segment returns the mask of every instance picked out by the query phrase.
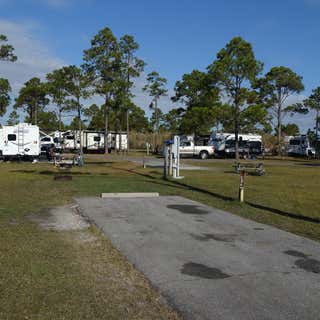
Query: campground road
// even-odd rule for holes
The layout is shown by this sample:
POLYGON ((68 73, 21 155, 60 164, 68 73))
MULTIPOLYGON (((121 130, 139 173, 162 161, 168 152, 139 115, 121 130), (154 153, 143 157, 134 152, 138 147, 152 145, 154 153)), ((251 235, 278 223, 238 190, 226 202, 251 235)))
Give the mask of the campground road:
POLYGON ((320 319, 320 247, 319 243, 209 207, 181 197, 156 197, 154 198, 127 198, 123 199, 81 198, 77 199, 80 211, 98 226, 121 252, 141 271, 170 303, 179 311, 185 319, 218 320, 309 320, 320 319))

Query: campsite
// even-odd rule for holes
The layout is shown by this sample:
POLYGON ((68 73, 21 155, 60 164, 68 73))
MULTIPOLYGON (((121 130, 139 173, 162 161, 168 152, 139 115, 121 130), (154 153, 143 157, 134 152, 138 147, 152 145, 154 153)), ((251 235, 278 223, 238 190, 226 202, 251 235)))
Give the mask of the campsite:
POLYGON ((288 4, 273 0, 259 4, 248 0, 182 2, 177 0, 104 2, 95 0, 27 0, 23 1, 0 1, 0 188, 0 320, 244 320, 319 320, 320 308, 320 85, 317 61, 320 7, 317 1, 298 0, 288 4))
MULTIPOLYGON (((102 155, 87 155, 85 167, 76 167, 71 170, 72 181, 54 181, 53 176, 60 173, 52 164, 40 163, 2 163, 0 176, 2 193, 1 212, 1 250, 2 258, 1 269, 3 289, 1 315, 4 319, 9 312, 13 318, 18 318, 22 315, 29 316, 36 313, 57 318, 64 316, 72 318, 91 316, 95 314, 96 318, 110 317, 123 318, 128 314, 133 318, 174 319, 178 317, 174 312, 159 305, 157 295, 142 276, 116 252, 110 243, 94 225, 83 230, 67 226, 60 231, 38 226, 51 224, 48 208, 74 205, 74 197, 96 196, 104 192, 159 192, 161 196, 177 195, 233 213, 239 216, 319 241, 320 237, 319 216, 318 188, 319 178, 319 161, 311 162, 299 159, 295 160, 268 160, 265 165, 268 174, 262 177, 248 175, 246 183, 246 203, 240 204, 237 200, 238 184, 239 176, 233 172, 232 160, 208 160, 184 159, 187 165, 204 166, 206 170, 181 171, 186 178, 182 181, 163 181, 162 176, 162 169, 151 167, 143 168, 141 163, 130 162, 121 156, 111 156, 106 161, 102 155), (127 295, 125 289, 129 288, 135 293, 127 295), (291 185, 290 189, 285 187, 291 185)), ((61 221, 68 221, 67 216, 61 221)))

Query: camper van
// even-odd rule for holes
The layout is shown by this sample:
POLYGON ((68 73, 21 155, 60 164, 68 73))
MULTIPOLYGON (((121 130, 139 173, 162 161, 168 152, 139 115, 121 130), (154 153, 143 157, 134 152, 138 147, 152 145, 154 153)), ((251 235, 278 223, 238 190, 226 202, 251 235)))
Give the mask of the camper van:
POLYGON ((305 135, 299 135, 301 136, 297 136, 291 137, 287 145, 287 154, 290 156, 301 156, 314 157, 315 155, 315 150, 312 146, 311 148, 310 142, 307 136, 305 135))
POLYGON ((26 123, 22 123, 12 126, 3 126, 0 130, 0 156, 5 159, 16 158, 26 158, 33 159, 39 157, 40 153, 40 140, 39 127, 37 126, 26 123))
MULTIPOLYGON (((215 155, 219 157, 233 157, 235 154, 235 134, 231 133, 212 133, 210 139, 210 141, 214 147, 215 155)), ((263 151, 262 143, 262 139, 261 135, 247 134, 238 134, 239 142, 239 151, 240 155, 261 155, 263 151)))

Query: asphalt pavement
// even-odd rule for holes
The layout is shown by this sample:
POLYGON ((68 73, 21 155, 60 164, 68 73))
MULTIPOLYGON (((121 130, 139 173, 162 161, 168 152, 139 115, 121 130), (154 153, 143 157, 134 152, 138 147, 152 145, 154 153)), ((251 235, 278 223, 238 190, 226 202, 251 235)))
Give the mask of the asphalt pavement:
POLYGON ((181 313, 184 319, 227 320, 263 320, 267 319, 282 320, 311 320, 320 319, 320 244, 316 242, 224 212, 181 197, 134 198, 76 198, 81 213, 97 225, 121 252, 143 273, 168 301, 172 305, 181 313))

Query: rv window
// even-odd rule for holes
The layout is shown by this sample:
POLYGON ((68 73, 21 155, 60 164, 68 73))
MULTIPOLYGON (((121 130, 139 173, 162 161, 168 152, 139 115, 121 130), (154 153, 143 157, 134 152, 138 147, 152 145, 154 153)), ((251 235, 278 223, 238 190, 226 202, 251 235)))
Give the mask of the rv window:
POLYGON ((67 136, 66 139, 69 140, 74 140, 74 136, 67 136))
POLYGON ((246 147, 248 143, 248 141, 242 139, 242 136, 241 139, 239 141, 239 146, 242 147, 246 147))
POLYGON ((298 139, 291 139, 289 143, 291 145, 300 145, 300 140, 298 139))
POLYGON ((51 140, 51 138, 49 137, 43 137, 41 140, 41 141, 46 142, 50 142, 51 140))
POLYGON ((200 139, 196 141, 195 145, 198 146, 207 146, 209 141, 208 139, 200 139))
POLYGON ((250 148, 261 148, 261 142, 259 141, 251 141, 249 142, 250 148))
POLYGON ((95 136, 94 139, 95 142, 100 142, 101 140, 102 139, 98 136, 95 136))
POLYGON ((236 147, 235 146, 235 140, 231 139, 229 140, 227 140, 226 143, 225 147, 228 148, 236 147))
POLYGON ((8 134, 8 141, 16 141, 16 134, 8 134))
POLYGON ((59 143, 59 139, 56 137, 53 139, 54 143, 59 143))

